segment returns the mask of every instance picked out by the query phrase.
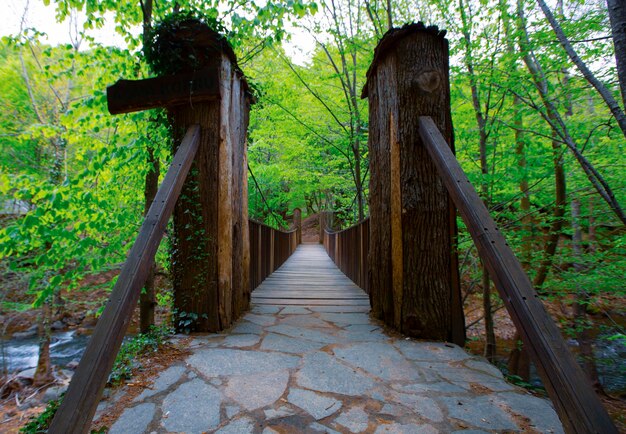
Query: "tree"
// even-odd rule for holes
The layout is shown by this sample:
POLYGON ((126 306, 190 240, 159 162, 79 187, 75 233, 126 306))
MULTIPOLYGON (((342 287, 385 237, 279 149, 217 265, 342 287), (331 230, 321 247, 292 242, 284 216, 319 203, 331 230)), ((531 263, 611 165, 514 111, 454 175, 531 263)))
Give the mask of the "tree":
POLYGON ((607 0, 607 7, 611 25, 612 35, 614 46, 617 71, 622 97, 622 103, 626 109, 626 6, 623 1, 617 0, 607 0))

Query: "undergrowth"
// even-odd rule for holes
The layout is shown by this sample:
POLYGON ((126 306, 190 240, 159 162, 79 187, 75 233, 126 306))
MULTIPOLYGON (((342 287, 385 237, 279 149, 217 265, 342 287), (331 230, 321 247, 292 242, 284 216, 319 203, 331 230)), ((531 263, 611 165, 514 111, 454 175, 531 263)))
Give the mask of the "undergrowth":
MULTIPOLYGON (((123 343, 118 354, 108 380, 108 384, 115 386, 132 377, 133 369, 140 367, 138 358, 150 352, 156 352, 161 344, 173 333, 173 328, 166 326, 152 326, 149 332, 144 334, 139 334, 129 339, 123 343)), ((28 423, 20 429, 20 433, 27 434, 35 434, 46 433, 52 420, 62 401, 64 394, 57 399, 49 401, 43 412, 36 416, 31 417, 28 423)), ((98 434, 102 431, 92 431, 91 434, 98 434)))

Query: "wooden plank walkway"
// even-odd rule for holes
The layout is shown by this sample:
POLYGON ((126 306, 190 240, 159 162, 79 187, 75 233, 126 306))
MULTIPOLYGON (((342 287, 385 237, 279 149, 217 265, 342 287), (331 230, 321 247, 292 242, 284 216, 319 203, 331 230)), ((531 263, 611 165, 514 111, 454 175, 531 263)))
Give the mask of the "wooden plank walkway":
POLYGON ((323 306, 350 306, 369 307, 369 296, 340 271, 328 256, 321 244, 302 244, 282 266, 268 277, 252 294, 252 300, 253 304, 278 305, 323 306))

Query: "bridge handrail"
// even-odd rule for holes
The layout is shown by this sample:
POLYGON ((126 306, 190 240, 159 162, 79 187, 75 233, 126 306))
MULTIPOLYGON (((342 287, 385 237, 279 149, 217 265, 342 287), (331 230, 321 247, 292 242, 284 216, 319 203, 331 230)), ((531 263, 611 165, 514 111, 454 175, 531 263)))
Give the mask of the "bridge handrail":
POLYGON ((298 244, 298 233, 300 229, 297 227, 290 230, 282 230, 273 228, 261 222, 249 218, 250 264, 250 292, 260 285, 268 276, 282 265, 296 249, 298 244))
POLYGON ((420 135, 450 196, 458 209, 477 247, 481 259, 487 268, 522 339, 534 362, 551 399, 567 432, 578 433, 617 433, 616 429, 589 382, 569 350, 554 321, 546 311, 523 268, 490 215, 488 210, 470 182, 432 118, 419 117, 420 135))
POLYGON ((188 130, 146 215, 137 237, 124 264, 108 301, 74 375, 62 403, 51 424, 48 432, 54 434, 83 433, 88 432, 99 401, 116 358, 149 271, 153 265, 155 255, 198 148, 200 136, 200 127, 194 124, 188 130))
POLYGON ((324 228, 323 243, 328 254, 342 272, 358 286, 369 294, 368 264, 369 246, 369 216, 363 220, 348 228, 338 231, 334 231, 324 228))

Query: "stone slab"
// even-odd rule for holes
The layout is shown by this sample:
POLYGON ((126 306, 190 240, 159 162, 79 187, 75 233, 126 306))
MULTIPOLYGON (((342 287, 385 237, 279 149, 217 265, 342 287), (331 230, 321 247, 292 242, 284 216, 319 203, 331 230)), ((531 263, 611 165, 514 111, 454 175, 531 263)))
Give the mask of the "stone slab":
POLYGON ((208 377, 230 375, 246 375, 250 374, 271 372, 296 367, 301 358, 295 356, 277 353, 254 351, 250 351, 231 349, 206 349, 198 351, 187 359, 187 362, 194 367, 204 375, 208 377))
POLYGON ((341 363, 335 358, 323 352, 319 352, 304 356, 302 368, 296 375, 297 381, 300 386, 310 389, 325 392, 329 392, 353 396, 360 396, 375 385, 373 380, 357 372, 353 369, 341 363))
POLYGON ((297 406, 305 411, 317 420, 319 420, 329 416, 337 411, 341 408, 342 403, 336 399, 324 396, 312 391, 305 390, 296 388, 292 388, 289 393, 287 400, 292 404, 297 406))
POLYGON ((303 354, 318 350, 327 344, 303 339, 298 339, 274 333, 268 333, 264 338, 261 344, 261 349, 288 353, 303 354))
POLYGON ((175 383, 179 381, 187 369, 183 366, 171 366, 159 374, 159 375, 150 388, 143 390, 141 394, 134 399, 134 401, 142 401, 149 397, 159 393, 162 393, 175 383))
POLYGON ((187 434, 200 434, 218 426, 220 422, 220 409, 222 398, 220 392, 214 387, 206 383, 200 379, 196 378, 179 386, 176 390, 168 395, 163 401, 162 408, 163 416, 162 423, 166 430, 174 432, 184 432, 187 434), (196 405, 189 405, 193 403, 196 405))
POLYGON ((335 417, 335 422, 341 425, 353 433, 359 433, 363 432, 367 429, 369 422, 369 418, 368 413, 364 411, 363 407, 353 407, 346 411, 343 411, 336 419, 335 417))
POLYGON ((254 430, 255 421, 248 417, 243 417, 231 421, 226 425, 214 432, 216 434, 253 434, 254 430))
POLYGON ((153 418, 156 410, 155 404, 149 403, 143 403, 134 407, 128 408, 124 411, 115 423, 111 427, 107 433, 114 434, 141 433, 145 432, 153 418))
POLYGON ((351 365, 361 369, 384 380, 391 381, 405 381, 409 382, 418 380, 421 378, 418 370, 401 355, 392 345, 383 343, 358 343, 339 347, 333 350, 336 357, 351 365))
POLYGON ((284 370, 282 371, 231 377, 225 390, 225 394, 244 408, 249 411, 272 405, 277 400, 281 397, 285 390, 289 379, 289 372, 284 370))

